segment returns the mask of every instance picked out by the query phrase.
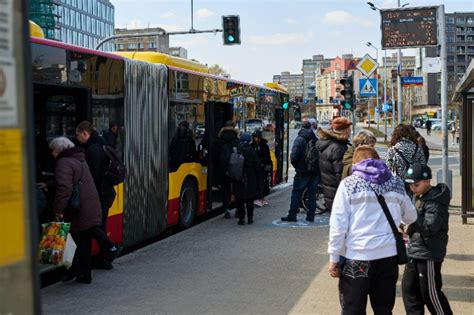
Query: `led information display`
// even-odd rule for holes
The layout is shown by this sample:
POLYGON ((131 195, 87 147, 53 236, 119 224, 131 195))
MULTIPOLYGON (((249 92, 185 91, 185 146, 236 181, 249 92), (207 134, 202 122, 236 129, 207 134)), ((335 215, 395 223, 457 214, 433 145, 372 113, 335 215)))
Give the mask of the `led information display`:
POLYGON ((419 47, 422 46, 433 46, 438 44, 437 35, 437 7, 427 7, 425 8, 395 9, 393 10, 381 10, 382 47, 385 49, 390 48, 419 47))

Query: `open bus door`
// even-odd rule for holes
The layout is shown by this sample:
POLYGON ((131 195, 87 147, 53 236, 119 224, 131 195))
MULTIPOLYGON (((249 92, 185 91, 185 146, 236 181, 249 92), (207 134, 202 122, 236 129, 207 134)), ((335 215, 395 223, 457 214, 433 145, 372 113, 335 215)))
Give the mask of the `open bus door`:
POLYGON ((222 195, 220 189, 220 180, 222 174, 218 174, 217 169, 218 155, 220 151, 218 140, 217 142, 219 132, 226 122, 233 119, 233 106, 231 103, 215 102, 206 102, 205 107, 205 131, 204 140, 207 145, 206 163, 208 167, 207 172, 207 209, 212 210, 218 207, 222 206, 222 195))
POLYGON ((283 171, 284 153, 283 155, 284 149, 284 114, 282 108, 275 108, 275 121, 276 125, 275 132, 275 154, 277 162, 276 182, 281 183, 283 179, 283 171))

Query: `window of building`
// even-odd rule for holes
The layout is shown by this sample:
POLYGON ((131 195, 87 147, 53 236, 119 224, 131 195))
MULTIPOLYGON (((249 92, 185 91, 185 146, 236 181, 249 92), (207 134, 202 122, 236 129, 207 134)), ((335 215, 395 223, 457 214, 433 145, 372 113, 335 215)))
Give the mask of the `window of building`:
POLYGON ((83 0, 78 0, 78 6, 77 7, 81 10, 83 10, 83 0))
POLYGON ((157 48, 157 46, 156 42, 153 42, 149 43, 149 48, 153 48, 153 49, 157 48))
POLYGON ((460 62, 465 62, 466 60, 465 55, 458 55, 457 57, 457 61, 460 62))
POLYGON ((137 43, 129 43, 128 45, 128 49, 137 49, 138 46, 137 43))
POLYGON ((474 24, 474 17, 467 17, 467 24, 474 24))
POLYGON ((455 46, 448 46, 447 51, 449 53, 455 53, 456 49, 455 46))
POLYGON ((456 32, 459 33, 464 33, 465 32, 465 28, 463 27, 458 27, 460 26, 456 27, 456 32))
POLYGON ((454 55, 448 55, 447 60, 447 62, 454 62, 455 58, 454 59, 454 55))
POLYGON ((456 23, 459 24, 464 24, 465 22, 465 18, 463 17, 460 17, 456 18, 456 23))
POLYGON ((446 31, 449 32, 454 32, 455 30, 455 29, 454 25, 447 25, 446 27, 446 31))
POLYGON ((142 43, 138 43, 138 49, 143 49, 144 48, 144 44, 142 43))
POLYGON ((447 42, 455 42, 455 37, 453 36, 447 36, 447 42))
POLYGON ((450 16, 447 16, 446 19, 446 23, 453 24, 454 24, 454 17, 450 16))

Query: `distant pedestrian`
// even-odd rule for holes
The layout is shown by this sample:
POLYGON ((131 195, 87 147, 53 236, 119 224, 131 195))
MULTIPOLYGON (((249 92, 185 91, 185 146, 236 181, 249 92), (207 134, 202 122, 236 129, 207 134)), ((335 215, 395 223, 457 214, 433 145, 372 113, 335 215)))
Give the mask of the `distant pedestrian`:
POLYGON ((113 268, 112 262, 119 253, 121 249, 111 241, 106 234, 107 228, 108 213, 115 199, 116 193, 113 185, 109 183, 105 176, 109 166, 110 160, 102 147, 107 144, 103 138, 98 135, 97 131, 95 131, 91 123, 87 121, 82 121, 76 128, 76 138, 85 150, 86 160, 91 172, 99 196, 102 212, 102 223, 99 228, 94 229, 93 237, 98 243, 100 249, 101 259, 97 266, 103 269, 109 270, 113 268))
POLYGON ((372 147, 364 145, 355 149, 353 161, 353 174, 342 181, 337 190, 330 219, 330 230, 328 248, 330 259, 328 271, 331 277, 339 277, 339 298, 343 314, 366 314, 367 298, 370 297, 370 303, 375 314, 391 314, 395 301, 398 272, 396 241, 388 220, 376 195, 384 197, 391 216, 397 227, 402 221, 408 225, 417 219, 416 209, 405 193, 404 184, 400 178, 393 176, 384 162, 380 160, 377 152, 372 147))
POLYGON ((352 146, 349 146, 343 157, 343 169, 341 178, 344 179, 352 174, 352 162, 354 151, 358 146, 363 145, 369 145, 375 147, 376 142, 376 138, 373 133, 368 130, 362 130, 355 135, 352 140, 352 146))
POLYGON ((169 163, 170 171, 173 172, 177 171, 181 165, 181 164, 186 163, 193 162, 197 160, 197 155, 196 144, 194 138, 193 133, 189 127, 189 123, 186 121, 181 121, 178 125, 175 136, 172 139, 170 146, 169 163))
MULTIPOLYGON (((404 179, 406 172, 411 165, 418 163, 426 164, 426 158, 424 153, 413 133, 407 125, 399 124, 393 131, 390 146, 388 153, 387 164, 391 171, 396 175, 404 179)), ((409 191, 408 186, 407 189, 409 191)))
POLYGON ((117 123, 113 121, 112 120, 109 124, 109 129, 102 132, 102 136, 107 144, 111 146, 115 149, 117 148, 117 142, 119 130, 119 127, 117 123))
POLYGON ((231 179, 226 175, 228 169, 228 165, 230 157, 233 151, 233 148, 237 148, 239 144, 239 132, 236 128, 235 122, 231 121, 227 121, 222 129, 219 131, 218 136, 217 146, 218 150, 217 155, 217 159, 218 163, 217 168, 220 180, 224 213, 224 218, 229 219, 231 218, 230 211, 230 202, 232 191, 231 179))
POLYGON ((245 217, 247 213, 247 224, 253 224, 254 200, 256 199, 259 187, 262 183, 257 181, 257 174, 261 171, 262 165, 257 154, 250 144, 251 136, 249 133, 243 133, 240 138, 240 143, 237 149, 239 153, 243 155, 244 159, 244 164, 242 180, 233 182, 234 189, 233 189, 236 200, 236 206, 239 220, 238 225, 245 225, 245 217))
POLYGON ((60 137, 52 140, 50 146, 53 155, 57 160, 55 169, 56 191, 53 206, 53 210, 59 220, 63 219, 67 222, 71 222, 70 232, 77 247, 75 252, 72 266, 62 280, 69 281, 76 277, 76 281, 84 283, 91 283, 91 250, 93 229, 101 225, 101 206, 100 201, 83 149, 77 147, 68 139, 64 137, 60 137), (82 181, 80 192, 80 208, 78 211, 68 207, 72 193, 73 187, 80 179, 82 181))
POLYGON ((432 121, 429 118, 429 116, 425 124, 425 126, 427 131, 427 135, 430 136, 431 134, 432 121))
POLYGON ((291 162, 296 172, 294 179, 291 197, 290 208, 287 216, 281 218, 282 221, 287 222, 297 222, 297 215, 299 211, 299 207, 301 198, 306 188, 308 191, 308 211, 305 219, 310 222, 314 222, 314 220, 316 209, 316 190, 319 179, 319 172, 312 172, 308 171, 305 158, 308 142, 313 141, 317 141, 317 137, 311 127, 310 123, 307 119, 302 121, 302 127, 298 133, 298 135, 294 141, 290 156, 291 162))
POLYGON ((270 188, 270 184, 269 179, 272 175, 272 162, 269 148, 267 140, 262 137, 262 133, 259 129, 253 132, 251 145, 257 154, 261 163, 263 167, 261 169, 257 174, 257 178, 259 190, 255 204, 261 207, 269 203, 267 201, 265 198, 269 193, 270 188))
POLYGON ((351 132, 351 124, 350 120, 344 117, 339 117, 332 120, 331 126, 331 130, 319 128, 318 133, 319 140, 317 145, 320 153, 319 160, 319 166, 321 177, 321 181, 323 188, 323 192, 326 205, 329 211, 331 210, 335 194, 342 178, 343 164, 343 158, 345 153, 350 145, 349 139, 351 132))
POLYGON ((456 131, 456 143, 459 144, 460 140, 460 128, 461 127, 457 126, 456 131))
POLYGON ((451 196, 450 190, 446 185, 441 183, 436 186, 431 186, 432 173, 430 168, 424 164, 416 164, 408 169, 405 179, 415 196, 415 203, 418 214, 418 219, 406 227, 405 231, 409 235, 408 252, 409 261, 405 268, 402 283, 402 295, 407 315, 423 314, 426 305, 431 314, 453 314, 448 301, 442 290, 442 282, 441 267, 447 251, 449 214, 448 212, 451 196))
POLYGON ((457 128, 456 126, 456 122, 452 122, 450 126, 450 129, 452 137, 452 145, 456 144, 455 143, 456 137, 456 132, 457 128))

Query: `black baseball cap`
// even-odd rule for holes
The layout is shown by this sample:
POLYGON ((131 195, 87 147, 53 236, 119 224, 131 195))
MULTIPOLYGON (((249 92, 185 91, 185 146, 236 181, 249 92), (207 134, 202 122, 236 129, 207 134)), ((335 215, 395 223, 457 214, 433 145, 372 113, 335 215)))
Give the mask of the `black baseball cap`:
POLYGON ((409 167, 405 175, 405 182, 411 184, 417 182, 421 180, 432 179, 432 172, 430 167, 425 164, 417 163, 409 167))

